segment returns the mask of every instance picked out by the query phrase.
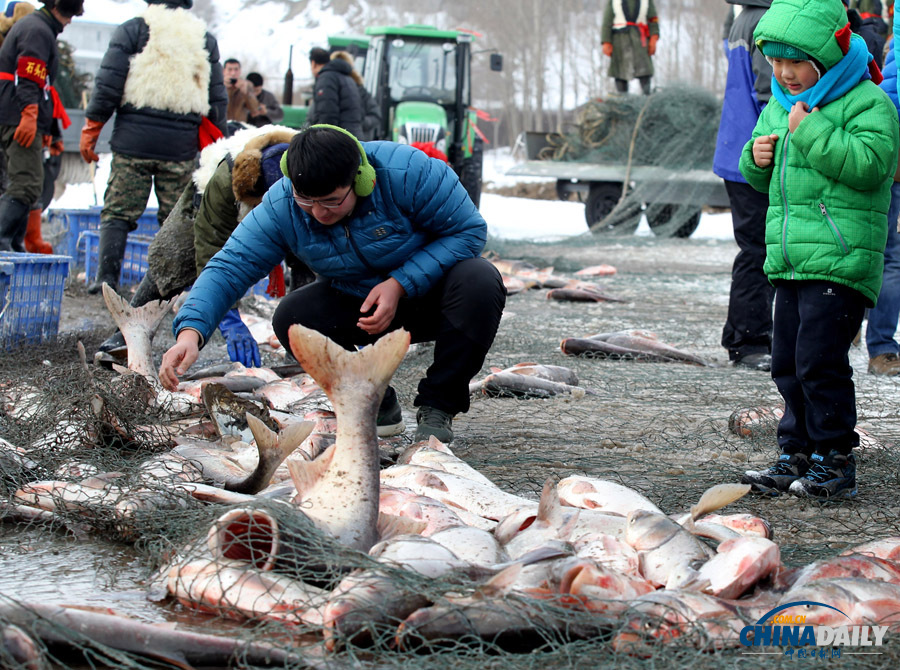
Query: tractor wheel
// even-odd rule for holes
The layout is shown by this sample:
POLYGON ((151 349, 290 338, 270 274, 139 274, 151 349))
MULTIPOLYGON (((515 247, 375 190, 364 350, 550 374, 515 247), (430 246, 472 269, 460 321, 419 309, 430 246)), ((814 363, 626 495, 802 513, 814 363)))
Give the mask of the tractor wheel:
POLYGON ((701 208, 685 205, 665 204, 656 203, 648 205, 646 213, 649 226, 656 236, 666 237, 689 238, 699 225, 701 214, 701 208))
POLYGON ((621 197, 622 184, 613 182, 601 182, 592 184, 585 204, 585 217, 592 234, 611 234, 624 235, 633 234, 639 225, 641 214, 641 203, 625 200, 614 215, 601 226, 597 225, 607 217, 613 210, 621 197))
POLYGON ((482 186, 483 146, 483 141, 479 138, 475 138, 473 143, 472 154, 469 158, 464 160, 462 166, 459 177, 462 184, 468 193, 476 207, 480 207, 480 198, 482 186))

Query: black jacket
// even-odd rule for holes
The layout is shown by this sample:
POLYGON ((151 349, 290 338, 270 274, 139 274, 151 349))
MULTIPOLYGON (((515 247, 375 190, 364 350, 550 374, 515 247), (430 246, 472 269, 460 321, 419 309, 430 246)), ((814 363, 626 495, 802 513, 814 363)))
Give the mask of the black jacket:
POLYGON ((316 78, 313 96, 313 105, 308 118, 308 123, 312 125, 325 123, 338 126, 348 131, 358 138, 362 135, 363 109, 357 84, 351 76, 352 66, 344 60, 336 59, 323 66, 316 78))
MULTIPOLYGON (((20 57, 38 59, 46 65, 47 75, 51 84, 55 83, 59 67, 59 54, 56 43, 57 37, 64 27, 45 8, 19 19, 9 31, 0 48, 0 72, 15 74, 20 57)), ((39 108, 37 127, 38 133, 59 136, 58 125, 53 116, 53 101, 36 82, 20 77, 17 85, 12 81, 0 80, 0 125, 18 126, 22 111, 27 105, 38 104, 39 108)))
MULTIPOLYGON (((198 113, 180 113, 146 106, 138 108, 122 101, 132 57, 142 52, 150 37, 148 25, 142 17, 136 17, 120 25, 113 34, 96 77, 94 91, 86 113, 87 118, 105 123, 116 112, 116 120, 110 144, 114 152, 133 157, 175 161, 194 159, 199 148, 197 135, 202 116, 198 113)), ((210 77, 208 91, 209 110, 208 118, 224 133, 228 97, 225 89, 217 42, 211 34, 205 33, 205 47, 210 65, 210 77)), ((191 84, 172 80, 171 85, 179 87, 191 84)))

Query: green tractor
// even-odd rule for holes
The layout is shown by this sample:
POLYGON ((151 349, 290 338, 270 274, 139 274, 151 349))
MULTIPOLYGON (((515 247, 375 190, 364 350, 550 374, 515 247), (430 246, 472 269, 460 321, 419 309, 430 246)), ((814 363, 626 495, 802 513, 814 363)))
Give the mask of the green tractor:
MULTIPOLYGON (((477 129, 477 113, 471 106, 471 61, 474 36, 468 32, 439 30, 431 26, 409 25, 402 27, 369 27, 365 32, 369 39, 363 74, 366 87, 382 110, 382 126, 379 138, 407 144, 419 143, 430 144, 445 155, 476 206, 480 203, 484 141, 477 129)), ((492 53, 489 67, 494 71, 502 71, 502 56, 492 53)))

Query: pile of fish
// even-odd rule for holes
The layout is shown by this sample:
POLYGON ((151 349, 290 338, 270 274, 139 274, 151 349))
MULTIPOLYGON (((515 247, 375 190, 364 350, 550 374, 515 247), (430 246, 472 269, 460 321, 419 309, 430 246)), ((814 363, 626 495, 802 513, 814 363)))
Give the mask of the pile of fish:
MULTIPOLYGON (((219 439, 204 446, 192 439, 145 463, 146 485, 130 480, 126 491, 111 473, 93 473, 80 483, 37 481, 21 486, 8 513, 30 520, 50 520, 60 512, 112 513, 125 525, 136 513, 193 500, 228 506, 161 573, 166 594, 196 612, 317 631, 331 652, 349 644, 379 644, 407 651, 449 640, 484 640, 518 649, 523 640, 603 638, 618 651, 643 655, 647 644, 703 642, 719 648, 738 645, 741 628, 779 605, 799 601, 833 603, 855 623, 900 621, 900 538, 887 538, 793 570, 785 567, 767 521, 747 514, 716 514, 748 493, 749 487, 736 484, 713 485, 689 510, 663 510, 639 492, 609 480, 577 475, 545 482, 539 502, 505 491, 436 440, 407 446, 392 465, 384 468, 374 421, 383 392, 409 347, 409 333, 397 330, 358 352, 349 352, 319 333, 294 325, 289 332, 291 351, 311 379, 304 391, 325 393, 332 408, 299 416, 246 406, 222 386, 209 384, 196 394, 163 392, 148 364, 153 325, 164 303, 131 309, 106 290, 107 302, 128 343, 129 374, 143 374, 157 401, 183 410, 207 407, 219 439)), ((225 636, 196 636, 71 607, 18 603, 0 607, 0 616, 13 630, 20 662, 32 662, 41 641, 59 643, 59 626, 77 629, 79 638, 138 654, 154 649, 159 657, 212 666, 229 654, 276 663, 295 659, 300 652, 257 642, 239 643, 225 636), (134 635, 147 642, 144 652, 135 648, 134 635)), ((552 367, 528 364, 493 373, 470 390, 491 393, 491 375, 531 377, 576 390, 578 380, 552 367)), ((829 609, 807 613, 807 623, 834 621, 829 609)))
POLYGON ((581 277, 612 276, 617 272, 613 266, 603 264, 585 268, 574 273, 577 278, 570 279, 554 273, 554 267, 550 266, 541 268, 522 260, 510 260, 489 256, 488 260, 500 271, 508 295, 513 295, 527 289, 540 288, 550 289, 547 294, 548 299, 567 301, 590 302, 624 302, 623 300, 607 295, 601 287, 594 283, 583 281, 581 277))

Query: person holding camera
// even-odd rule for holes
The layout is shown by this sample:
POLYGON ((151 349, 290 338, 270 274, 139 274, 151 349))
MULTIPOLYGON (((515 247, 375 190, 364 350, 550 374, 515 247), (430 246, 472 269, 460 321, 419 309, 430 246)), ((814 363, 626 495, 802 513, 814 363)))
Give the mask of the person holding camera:
POLYGON ((281 122, 284 117, 284 112, 274 94, 270 91, 263 88, 264 79, 260 73, 252 72, 247 75, 248 82, 252 85, 254 94, 259 104, 258 115, 250 117, 249 122, 253 125, 259 127, 268 124, 276 124, 281 122))
POLYGON ((101 216, 98 269, 88 293, 99 293, 104 282, 117 289, 129 231, 137 229, 137 220, 144 211, 151 188, 155 190, 159 205, 157 217, 161 226, 191 179, 198 150, 224 133, 227 98, 223 84, 218 45, 203 21, 189 12, 194 0, 145 0, 150 5, 144 13, 121 24, 113 34, 97 75, 93 94, 85 114, 86 120, 81 134, 80 151, 85 162, 97 161, 96 146, 101 129, 115 112, 116 118, 111 143, 113 158, 101 216))
POLYGON ((229 58, 224 63, 224 73, 225 87, 228 97, 228 101, 226 117, 229 122, 233 121, 247 123, 251 116, 257 116, 260 112, 260 107, 253 90, 253 85, 241 76, 241 64, 237 59, 229 58))

